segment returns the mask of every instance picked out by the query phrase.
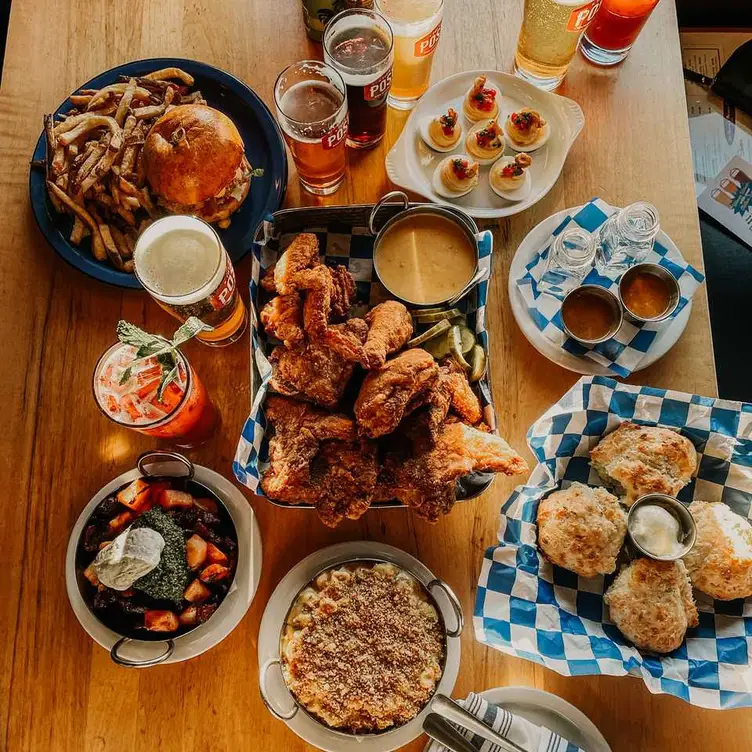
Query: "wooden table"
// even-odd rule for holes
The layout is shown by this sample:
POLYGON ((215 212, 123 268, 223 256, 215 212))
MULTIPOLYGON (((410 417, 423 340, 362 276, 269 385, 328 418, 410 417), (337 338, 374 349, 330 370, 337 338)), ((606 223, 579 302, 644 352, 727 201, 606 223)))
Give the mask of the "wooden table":
MULTIPOLYGON (((108 423, 99 413, 90 394, 91 371, 98 357, 114 339, 114 325, 121 316, 155 332, 172 332, 175 324, 144 294, 117 290, 89 280, 59 259, 37 231, 28 204, 28 162, 43 116, 94 73, 131 59, 163 55, 193 57, 227 69, 250 83, 269 104, 275 74, 289 63, 320 52, 304 35, 299 0, 175 0, 116 2, 14 0, 0 102, 0 203, 4 241, 0 264, 5 404, 0 473, 6 489, 0 526, 0 560, 2 564, 0 720, 5 727, 0 749, 16 751, 252 750, 297 752, 308 747, 265 711, 257 691, 256 639, 261 613, 273 587, 293 564, 312 551, 338 541, 364 538, 385 541, 412 552, 460 592, 467 615, 471 614, 482 551, 495 542, 498 510, 515 481, 501 479, 484 498, 458 507, 434 527, 401 510, 374 512, 330 532, 307 511, 282 511, 247 494, 260 522, 264 545, 264 567, 260 588, 245 620, 220 646, 192 662, 140 672, 119 669, 81 630, 66 600, 63 565, 69 530, 86 501, 106 482, 129 467, 152 441, 108 423)), ((643 198, 659 207, 663 226, 694 265, 702 267, 674 5, 663 0, 624 66, 601 71, 576 58, 561 92, 581 103, 587 122, 554 189, 531 210, 496 224, 497 258, 490 303, 491 359, 501 434, 527 454, 524 437, 529 424, 576 381, 577 376, 547 362, 525 340, 512 318, 506 291, 508 264, 521 237, 544 217, 598 195, 619 206, 643 198)), ((567 678, 477 644, 469 626, 462 641, 462 668, 454 695, 501 685, 525 684, 552 691, 579 706, 602 730, 614 750, 706 750, 746 750, 752 743, 752 714, 748 711, 709 712, 670 697, 650 695, 641 681, 628 678, 567 678)), ((449 0, 433 78, 467 69, 511 69, 522 3, 449 0)), ((249 408, 248 343, 217 352, 192 342, 185 349, 219 404, 225 421, 222 434, 194 458, 228 476, 239 431, 249 408)), ((633 378, 637 382, 713 396, 716 390, 705 290, 700 290, 684 337, 663 360, 633 378)), ((349 180, 330 203, 370 202, 390 188, 383 167, 385 153, 400 131, 405 117, 391 112, 387 142, 373 152, 350 154, 349 180)), ((301 193, 293 173, 286 205, 313 204, 318 200, 301 193)), ((248 281, 248 260, 239 266, 241 281, 248 281)), ((407 749, 422 749, 419 739, 407 749)))

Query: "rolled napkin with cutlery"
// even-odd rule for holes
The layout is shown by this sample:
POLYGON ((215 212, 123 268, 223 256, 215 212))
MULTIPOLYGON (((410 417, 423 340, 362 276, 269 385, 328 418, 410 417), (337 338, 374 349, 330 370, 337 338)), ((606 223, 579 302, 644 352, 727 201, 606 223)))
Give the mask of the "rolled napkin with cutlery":
MULTIPOLYGON (((519 748, 528 752, 582 752, 581 748, 547 728, 538 726, 518 715, 514 715, 505 709, 489 703, 479 695, 471 693, 466 699, 456 701, 459 705, 478 719, 491 729, 510 741, 519 748)), ((475 733, 464 726, 455 724, 460 732, 480 752, 500 752, 501 748, 496 744, 475 733)), ((447 748, 436 741, 432 741, 426 752, 447 752, 447 748)), ((450 722, 455 720, 448 714, 450 722)), ((438 712, 441 708, 435 708, 431 708, 438 712)))

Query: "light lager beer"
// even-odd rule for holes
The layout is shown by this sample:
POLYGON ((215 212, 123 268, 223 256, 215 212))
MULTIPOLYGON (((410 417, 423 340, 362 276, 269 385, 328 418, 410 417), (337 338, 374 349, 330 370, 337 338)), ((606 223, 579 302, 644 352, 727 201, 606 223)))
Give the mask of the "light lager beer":
POLYGON ((576 50, 580 38, 600 6, 600 0, 593 0, 584 3, 580 0, 525 0, 523 22, 519 37, 515 58, 515 74, 542 88, 550 90, 556 88, 562 81, 576 50))

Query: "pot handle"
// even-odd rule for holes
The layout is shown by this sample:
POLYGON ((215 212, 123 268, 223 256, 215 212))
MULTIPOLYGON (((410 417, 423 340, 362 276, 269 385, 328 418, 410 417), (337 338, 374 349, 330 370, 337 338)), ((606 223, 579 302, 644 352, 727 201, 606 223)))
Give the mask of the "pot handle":
POLYGON ((184 465, 188 471, 186 476, 180 476, 192 480, 194 476, 195 470, 193 463, 183 455, 177 452, 157 449, 142 453, 137 460, 137 467, 142 476, 147 478, 153 477, 146 468, 146 463, 150 460, 174 460, 184 465))
POLYGON ((113 645, 110 651, 111 659, 118 665, 129 668, 145 668, 157 665, 165 661, 173 654, 175 648, 174 639, 169 639, 165 641, 167 646, 165 651, 161 654, 153 658, 138 660, 126 658, 119 653, 120 648, 132 640, 132 638, 126 637, 122 637, 113 645))
POLYGON ((426 589, 430 592, 435 588, 441 589, 445 594, 449 600, 456 617, 457 625, 454 630, 447 630, 447 636, 452 638, 460 636, 463 630, 464 624, 464 617, 461 604, 457 596, 447 583, 437 578, 431 581, 426 585, 426 589))
POLYGON ((368 223, 369 232, 374 236, 378 234, 374 226, 375 219, 377 214, 382 207, 386 203, 391 199, 398 198, 403 205, 403 210, 407 209, 409 205, 409 200, 406 194, 402 191, 395 190, 387 193, 375 204, 369 216, 368 223))
POLYGON ((283 712, 277 710, 272 704, 267 692, 266 683, 266 678, 270 667, 276 664, 280 666, 280 659, 275 657, 266 661, 261 668, 259 674, 259 689, 262 701, 268 710, 277 718, 284 721, 290 720, 295 717, 299 709, 297 704, 293 707, 291 711, 283 712))

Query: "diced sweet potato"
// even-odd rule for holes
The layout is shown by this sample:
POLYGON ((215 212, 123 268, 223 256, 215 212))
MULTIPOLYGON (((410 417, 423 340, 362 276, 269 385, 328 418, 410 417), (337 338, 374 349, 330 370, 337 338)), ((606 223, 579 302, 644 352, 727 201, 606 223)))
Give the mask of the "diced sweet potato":
POLYGON ((212 543, 208 543, 207 550, 207 557, 209 562, 226 565, 228 561, 227 555, 212 543))
POLYGON ((184 599, 191 603, 201 603, 210 597, 211 591, 198 579, 191 582, 184 592, 184 599))
POLYGON ((99 585, 99 581, 95 571, 94 572, 93 564, 90 564, 83 572, 84 577, 95 587, 99 585))
POLYGON ((216 582, 227 578, 230 574, 230 569, 227 567, 217 563, 213 563, 202 570, 199 576, 202 582, 209 583, 216 582))
POLYGON ((190 569, 196 569, 202 566, 207 557, 208 544, 205 540, 194 533, 186 542, 186 556, 188 565, 190 569))
POLYGON ((140 511, 150 498, 150 485, 142 478, 138 478, 131 483, 117 494, 117 501, 133 511, 140 511))
POLYGON ((111 533, 119 533, 137 516, 132 512, 127 510, 117 515, 109 521, 109 529, 111 533))
POLYGON ((177 615, 173 612, 168 610, 146 610, 144 617, 144 621, 146 629, 151 631, 166 632, 175 632, 179 627, 179 623, 177 615))
POLYGON ((189 606, 180 614, 178 618, 181 625, 186 626, 194 626, 197 622, 197 606, 189 606))
POLYGON ((189 493, 177 490, 167 489, 162 492, 159 499, 159 502, 162 507, 166 509, 189 508, 193 506, 193 498, 189 493))
POLYGON ((218 507, 217 502, 210 498, 195 498, 194 503, 203 510, 212 514, 216 515, 218 512, 218 507))

